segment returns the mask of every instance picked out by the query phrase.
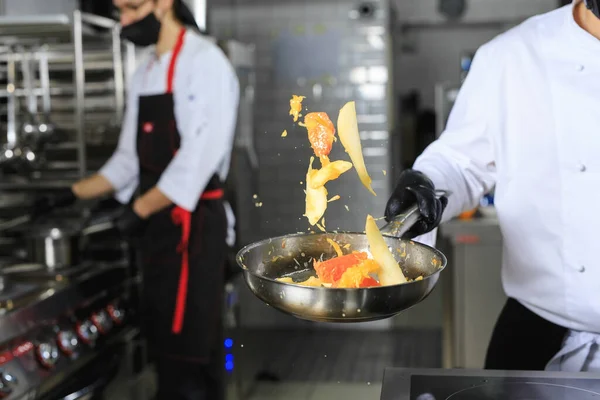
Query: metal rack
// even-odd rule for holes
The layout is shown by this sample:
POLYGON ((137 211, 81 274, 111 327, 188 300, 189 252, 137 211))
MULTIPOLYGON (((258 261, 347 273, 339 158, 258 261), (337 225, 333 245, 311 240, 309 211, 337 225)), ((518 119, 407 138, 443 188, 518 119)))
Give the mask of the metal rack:
POLYGON ((125 103, 126 82, 135 67, 135 50, 132 44, 122 44, 120 38, 120 27, 115 20, 76 11, 71 15, 62 15, 19 17, 0 17, 0 77, 5 77, 6 87, 0 89, 0 100, 5 99, 5 106, 0 106, 0 114, 6 114, 6 137, 8 145, 17 141, 20 112, 29 93, 33 92, 36 101, 52 98, 52 115, 56 123, 67 136, 67 140, 49 145, 47 153, 60 153, 56 161, 49 160, 43 171, 38 171, 26 180, 3 179, 0 190, 22 190, 24 186, 30 189, 68 185, 70 181, 83 177, 95 166, 89 166, 89 146, 110 147, 110 152, 116 143, 125 103), (49 64, 50 77, 40 73, 39 79, 34 79, 34 86, 28 90, 19 82, 18 63, 27 58, 37 62, 43 59, 49 64), (71 152, 73 160, 69 161, 65 154, 71 152), (113 130, 107 134, 107 127, 113 130))

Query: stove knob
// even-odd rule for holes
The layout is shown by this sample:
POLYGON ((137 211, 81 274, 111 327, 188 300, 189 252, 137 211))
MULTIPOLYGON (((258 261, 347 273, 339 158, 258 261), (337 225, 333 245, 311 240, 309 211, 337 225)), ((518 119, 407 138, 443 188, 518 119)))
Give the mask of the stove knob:
POLYGON ((106 334, 112 328, 113 324, 112 320, 106 310, 102 310, 92 315, 91 319, 93 323, 101 334, 106 334))
POLYGON ((54 344, 45 342, 38 345, 36 352, 38 359, 42 365, 47 368, 50 368, 54 366, 58 360, 59 356, 58 347, 54 344))
POLYGON ((5 398, 9 396, 13 391, 18 382, 14 376, 7 372, 0 372, 0 398, 5 398))
POLYGON ((112 305, 107 306, 107 311, 109 315, 115 324, 120 325, 123 321, 125 317, 125 310, 116 306, 112 305))
POLYGON ((58 333, 57 338, 57 342, 58 346, 62 352, 69 356, 71 356, 76 350, 79 344, 79 341, 76 334, 71 330, 65 330, 67 331, 62 331, 58 333))
POLYGON ((77 326, 77 335, 84 343, 89 344, 93 343, 97 339, 99 334, 98 329, 90 320, 85 320, 77 326))

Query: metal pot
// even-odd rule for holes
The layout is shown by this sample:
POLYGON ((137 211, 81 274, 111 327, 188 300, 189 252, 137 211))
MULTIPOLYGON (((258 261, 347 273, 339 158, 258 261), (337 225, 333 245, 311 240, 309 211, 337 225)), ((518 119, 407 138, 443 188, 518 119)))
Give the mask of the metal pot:
POLYGON ((80 244, 80 237, 76 231, 57 227, 49 227, 36 229, 29 238, 28 249, 29 256, 32 262, 39 263, 47 266, 48 270, 55 270, 79 264, 81 251, 80 244))
POLYGON ((56 226, 39 227, 33 230, 28 239, 29 241, 28 252, 31 262, 43 264, 50 270, 54 270, 77 265, 81 262, 82 251, 85 245, 85 241, 88 236, 110 230, 114 228, 114 223, 110 222, 99 223, 89 226, 83 229, 69 228, 63 228, 56 226))

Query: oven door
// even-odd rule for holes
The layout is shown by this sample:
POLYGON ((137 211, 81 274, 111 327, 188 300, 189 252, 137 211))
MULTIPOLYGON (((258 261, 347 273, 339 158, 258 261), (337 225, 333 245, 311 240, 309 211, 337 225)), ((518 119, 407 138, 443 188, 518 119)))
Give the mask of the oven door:
POLYGON ((106 348, 93 359, 86 364, 74 374, 69 377, 39 398, 39 400, 95 400, 103 398, 103 394, 106 388, 117 375, 123 360, 125 353, 125 344, 118 343, 106 348))

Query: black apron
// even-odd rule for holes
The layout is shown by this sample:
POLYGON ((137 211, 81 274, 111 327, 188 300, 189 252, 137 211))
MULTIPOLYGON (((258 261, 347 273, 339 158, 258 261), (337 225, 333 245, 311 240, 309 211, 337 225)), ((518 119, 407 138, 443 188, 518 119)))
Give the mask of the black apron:
MULTIPOLYGON (((223 346, 221 339, 221 316, 224 286, 224 268, 227 252, 226 238, 227 230, 227 219, 223 202, 223 188, 218 176, 214 175, 202 195, 195 210, 191 212, 175 205, 166 208, 150 217, 141 242, 140 251, 143 282, 142 301, 144 325, 149 346, 154 355, 194 363, 220 365, 222 360, 214 360, 223 346)), ((139 97, 139 108, 137 138, 137 148, 140 172, 140 188, 142 193, 154 187, 179 148, 180 140, 174 113, 173 80, 177 58, 182 47, 185 32, 183 28, 172 54, 167 77, 167 92, 163 94, 139 97)))

